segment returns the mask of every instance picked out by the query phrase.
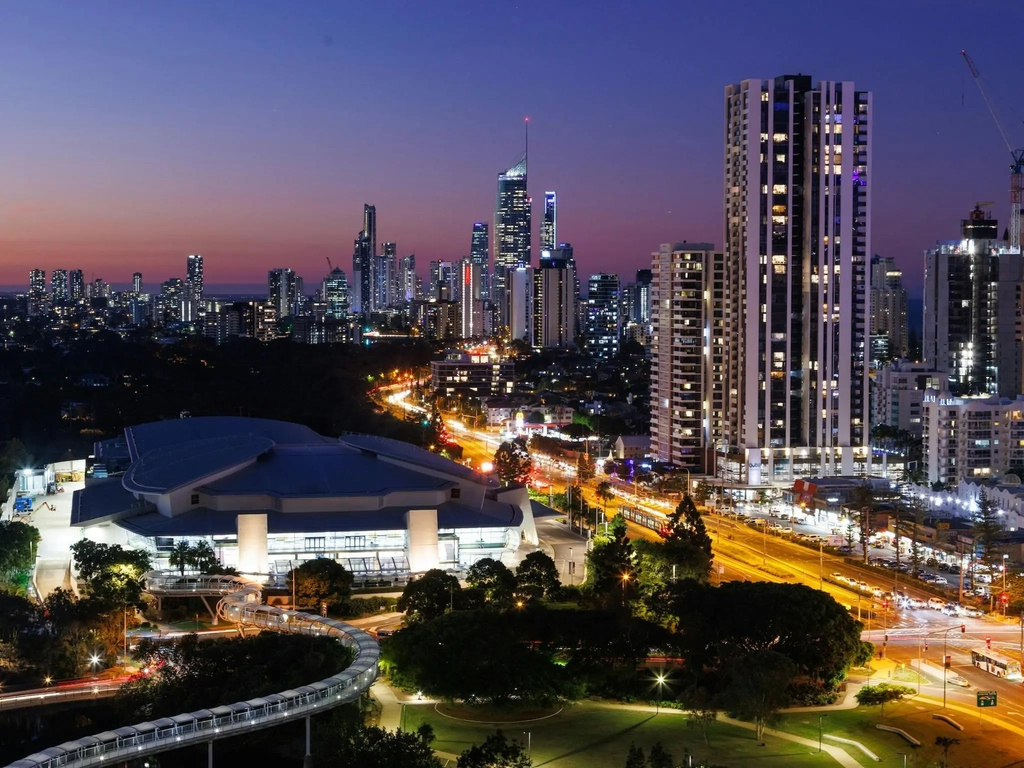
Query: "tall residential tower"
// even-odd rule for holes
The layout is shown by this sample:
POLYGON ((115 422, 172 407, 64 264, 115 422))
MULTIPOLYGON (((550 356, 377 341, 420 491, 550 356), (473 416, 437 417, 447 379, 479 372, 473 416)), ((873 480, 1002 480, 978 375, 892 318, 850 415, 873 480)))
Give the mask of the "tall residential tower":
POLYGON ((871 141, 872 95, 849 82, 823 81, 813 85, 810 75, 784 75, 771 80, 747 80, 725 89, 725 230, 723 358, 726 391, 723 435, 732 465, 739 464, 738 478, 754 485, 775 480, 787 481, 799 474, 852 475, 868 458, 868 329, 869 305, 868 264, 871 252, 871 141))

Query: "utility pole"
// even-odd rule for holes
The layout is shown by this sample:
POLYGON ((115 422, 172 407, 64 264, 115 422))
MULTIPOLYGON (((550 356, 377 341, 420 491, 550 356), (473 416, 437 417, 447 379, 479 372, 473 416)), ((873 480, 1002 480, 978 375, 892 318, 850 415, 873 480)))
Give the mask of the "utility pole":
MULTIPOLYGON (((819 591, 823 591, 823 542, 819 540, 819 591)), ((859 604, 859 595, 858 593, 858 606, 859 604)))

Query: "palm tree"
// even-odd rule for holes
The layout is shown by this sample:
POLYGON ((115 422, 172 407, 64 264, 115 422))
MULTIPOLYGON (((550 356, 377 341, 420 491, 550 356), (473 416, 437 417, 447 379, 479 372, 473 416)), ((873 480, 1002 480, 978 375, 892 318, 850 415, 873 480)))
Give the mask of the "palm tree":
POLYGON ((856 514, 860 542, 862 547, 864 563, 868 563, 868 539, 870 535, 872 520, 872 514, 875 504, 874 492, 869 482, 864 482, 855 487, 850 494, 848 505, 856 514))
POLYGON ((596 488, 595 494, 602 503, 605 518, 607 518, 607 504, 614 496, 612 492, 612 486, 610 482, 606 481, 601 481, 596 488))
POLYGON ((959 739, 951 737, 941 736, 936 736, 935 741, 935 745, 943 749, 943 768, 947 768, 948 764, 948 756, 949 752, 952 747, 960 744, 959 739))
POLYGON ((182 577, 184 577, 186 567, 191 564, 193 550, 191 544, 186 540, 182 539, 176 542, 170 553, 169 561, 171 566, 178 568, 182 577))

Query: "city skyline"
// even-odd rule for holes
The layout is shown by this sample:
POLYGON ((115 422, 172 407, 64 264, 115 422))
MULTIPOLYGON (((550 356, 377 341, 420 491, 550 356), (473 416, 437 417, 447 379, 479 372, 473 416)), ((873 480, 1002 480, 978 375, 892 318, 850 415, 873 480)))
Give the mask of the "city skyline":
MULTIPOLYGON (((656 245, 684 238, 723 246, 721 96, 725 85, 768 72, 828 72, 831 78, 856 81, 877 94, 874 251, 895 259, 912 294, 921 291, 925 250, 956 234, 948 225, 976 200, 996 200, 995 216, 1005 221, 1008 154, 958 52, 964 47, 973 53, 1007 119, 1015 113, 1013 84, 1022 72, 1009 37, 1024 8, 997 2, 1004 24, 992 25, 965 2, 936 8, 912 1, 898 8, 869 3, 863 10, 876 47, 892 56, 849 55, 860 46, 857 29, 839 24, 843 10, 790 4, 793 18, 763 21, 752 3, 735 1, 713 11, 647 6, 632 16, 610 3, 597 3, 583 22, 569 9, 546 9, 545 25, 533 24, 534 5, 498 10, 457 3, 430 9, 405 8, 390 34, 400 54, 388 60, 362 55, 371 38, 341 31, 373 27, 391 15, 387 4, 352 14, 314 3, 292 17, 264 2, 240 8, 188 5, 120 12, 118 3, 100 9, 41 3, 2 10, 0 63, 19 75, 10 94, 10 121, 0 129, 8 170, 0 201, 0 285, 24 287, 31 269, 77 269, 120 285, 140 270, 153 285, 179 273, 183 255, 205 254, 205 285, 260 285, 268 269, 287 265, 311 283, 326 276, 324 256, 346 266, 362 203, 378 205, 382 235, 426 263, 467 256, 466 230, 476 221, 492 222, 495 175, 518 153, 524 116, 533 122, 530 195, 540 206, 545 190, 560 191, 559 238, 573 242, 582 274, 629 273, 646 265, 656 245), (650 50, 649 32, 684 21, 693 34, 686 53, 650 50), (375 91, 353 125, 347 100, 365 77, 374 77, 375 91), (524 67, 500 70, 509 43, 492 43, 498 28, 518 44, 524 67), (736 22, 727 48, 714 33, 728 10, 736 22), (614 32, 622 43, 610 49, 597 43, 614 32), (826 37, 813 32, 819 23, 837 31, 826 37), (465 44, 458 54, 441 54, 455 43, 465 44)), ((1012 138, 1023 146, 1019 124, 1008 120, 1012 138)))

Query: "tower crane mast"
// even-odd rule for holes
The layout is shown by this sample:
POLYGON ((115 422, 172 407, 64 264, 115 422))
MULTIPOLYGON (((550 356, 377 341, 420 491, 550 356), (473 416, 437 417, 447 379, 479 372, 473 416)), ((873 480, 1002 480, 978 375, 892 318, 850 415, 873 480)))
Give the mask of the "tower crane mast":
POLYGON ((981 79, 981 75, 974 62, 965 49, 960 52, 973 77, 1012 158, 1010 181, 1010 197, 1009 248, 1011 253, 1021 253, 1021 224, 1020 220, 1022 195, 1022 173, 1024 173, 1024 150, 1015 149, 1003 124, 981 79))

